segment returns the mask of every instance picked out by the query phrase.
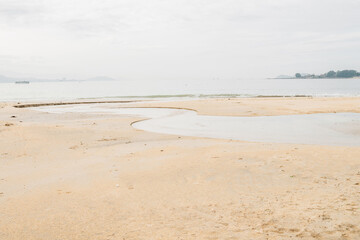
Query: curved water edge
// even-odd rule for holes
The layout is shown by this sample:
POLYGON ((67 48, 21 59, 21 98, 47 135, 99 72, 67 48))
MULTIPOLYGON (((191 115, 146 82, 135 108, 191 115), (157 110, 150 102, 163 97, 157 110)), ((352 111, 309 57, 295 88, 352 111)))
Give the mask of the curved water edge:
POLYGON ((169 108, 120 108, 110 104, 101 105, 103 106, 87 104, 88 105, 64 106, 51 106, 33 108, 37 110, 52 113, 66 113, 71 112, 97 114, 119 114, 123 116, 140 117, 146 119, 131 123, 134 128, 146 131, 167 134, 212 138, 228 139, 255 142, 282 143, 327 145, 344 146, 360 146, 360 113, 321 113, 301 115, 264 116, 248 117, 212 116, 198 115, 196 111, 187 109, 169 108))

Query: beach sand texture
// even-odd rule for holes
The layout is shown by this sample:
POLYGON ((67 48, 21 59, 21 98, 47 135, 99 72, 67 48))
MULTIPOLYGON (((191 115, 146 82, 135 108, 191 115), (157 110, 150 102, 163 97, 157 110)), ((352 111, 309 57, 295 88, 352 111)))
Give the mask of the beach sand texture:
MULTIPOLYGON (((360 147, 325 146, 292 144, 259 143, 158 134, 136 130, 129 125, 140 118, 115 115, 93 115, 82 113, 50 114, 26 108, 15 108, 9 103, 0 103, 0 239, 54 240, 67 239, 249 239, 360 239, 360 147)), ((251 116, 340 112, 360 112, 360 98, 236 98, 230 99, 206 99, 165 102, 118 103, 118 107, 168 107, 189 108, 206 115, 251 116)))

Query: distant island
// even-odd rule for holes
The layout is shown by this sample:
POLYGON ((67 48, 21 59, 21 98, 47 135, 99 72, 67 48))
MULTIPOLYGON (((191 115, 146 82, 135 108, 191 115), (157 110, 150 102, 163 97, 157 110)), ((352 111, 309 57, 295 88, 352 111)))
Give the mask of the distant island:
POLYGON ((318 75, 313 74, 301 73, 297 73, 293 76, 281 75, 275 78, 278 79, 325 79, 344 78, 353 78, 360 77, 360 72, 359 72, 355 70, 346 70, 336 71, 336 72, 332 70, 326 73, 318 75))

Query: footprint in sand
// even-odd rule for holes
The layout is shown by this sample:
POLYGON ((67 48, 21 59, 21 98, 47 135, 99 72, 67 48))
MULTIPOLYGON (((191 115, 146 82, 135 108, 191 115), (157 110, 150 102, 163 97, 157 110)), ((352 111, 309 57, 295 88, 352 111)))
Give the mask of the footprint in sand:
POLYGON ((69 194, 72 192, 69 191, 65 192, 62 190, 57 190, 58 194, 69 194))
POLYGON ((114 138, 104 138, 97 141, 101 142, 104 141, 106 142, 107 141, 115 141, 118 139, 114 138))

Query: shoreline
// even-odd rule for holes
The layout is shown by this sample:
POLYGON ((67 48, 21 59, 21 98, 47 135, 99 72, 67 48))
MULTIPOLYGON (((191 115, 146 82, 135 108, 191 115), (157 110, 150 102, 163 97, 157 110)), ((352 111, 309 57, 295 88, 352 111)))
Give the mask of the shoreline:
POLYGON ((284 99, 293 98, 322 98, 326 99, 337 98, 360 98, 360 95, 308 95, 304 94, 286 95, 261 95, 233 94, 187 94, 183 95, 155 95, 133 96, 123 96, 103 97, 89 98, 67 99, 69 100, 61 99, 58 100, 54 99, 38 99, 30 100, 32 99, 8 100, 0 100, 0 103, 7 104, 13 104, 19 107, 32 107, 27 105, 43 106, 41 104, 54 105, 79 104, 94 103, 114 103, 142 101, 182 101, 189 101, 205 99, 241 99, 274 98, 284 99), (109 99, 117 99, 115 100, 107 100, 109 99))
MULTIPOLYGON (((145 105, 150 107, 159 104, 161 108, 164 105, 168 108, 191 110, 199 112, 196 109, 188 107, 167 107, 172 105, 170 104, 176 104, 185 102, 196 102, 194 103, 205 101, 222 101, 223 104, 227 104, 227 102, 248 102, 253 100, 257 101, 266 100, 273 101, 278 101, 285 100, 283 101, 302 100, 312 102, 312 100, 316 102, 327 101, 332 103, 341 100, 346 100, 353 103, 354 107, 353 111, 344 111, 347 112, 353 112, 357 113, 360 112, 360 108, 356 108, 358 103, 360 103, 360 97, 316 97, 300 96, 296 97, 292 96, 286 97, 281 97, 277 96, 267 97, 262 96, 262 97, 231 98, 226 97, 222 98, 208 98, 186 99, 156 99, 146 100, 142 99, 120 100, 113 100, 109 101, 99 97, 99 101, 91 101, 93 100, 86 101, 82 100, 74 101, 42 101, 34 103, 35 102, 29 101, 21 104, 14 102, 0 102, 6 106, 12 105, 12 107, 17 108, 26 108, 46 106, 76 105, 79 104, 93 104, 120 103, 125 103, 131 107, 140 104, 144 103, 145 105)), ((317 112, 316 111, 305 113, 307 114, 314 113, 318 113, 335 112, 332 110, 325 110, 317 112)), ((340 105, 339 108, 343 108, 340 105)), ((235 113, 234 116, 238 116, 235 113)))

